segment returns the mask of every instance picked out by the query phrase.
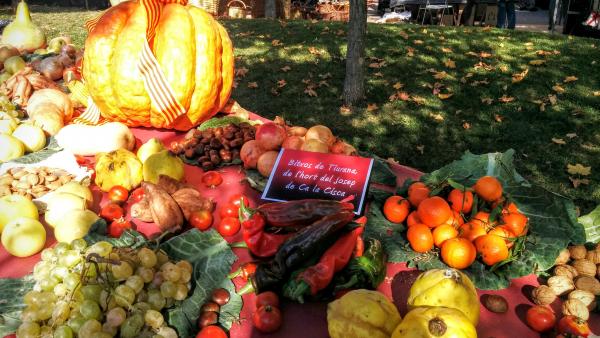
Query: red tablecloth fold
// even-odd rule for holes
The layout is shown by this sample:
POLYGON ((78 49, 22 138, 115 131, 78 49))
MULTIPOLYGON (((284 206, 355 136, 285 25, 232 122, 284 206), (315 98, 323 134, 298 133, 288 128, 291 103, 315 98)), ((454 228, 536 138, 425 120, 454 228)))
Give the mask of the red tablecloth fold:
MULTIPOLYGON (((327 338, 326 303, 317 303, 299 304, 284 302, 282 308, 284 320, 281 330, 273 334, 261 334, 252 327, 251 318, 254 308, 255 295, 246 295, 240 321, 232 327, 230 334, 232 338, 264 337, 277 338, 327 338)), ((539 336, 527 327, 524 321, 524 313, 531 304, 526 295, 539 284, 535 275, 531 275, 513 280, 509 288, 494 292, 479 291, 480 296, 488 293, 502 295, 509 301, 509 311, 504 314, 494 314, 482 307, 478 333, 481 338, 531 338, 539 336)), ((240 192, 250 197, 254 206, 259 200, 259 194, 243 182, 244 175, 239 166, 227 167, 220 170, 224 179, 224 183, 215 189, 206 188, 200 183, 201 168, 185 165, 186 181, 195 186, 206 196, 214 199, 217 204, 226 203, 229 197, 240 192)), ((393 264, 389 263, 386 280, 380 285, 379 290, 392 299, 400 310, 403 316, 406 312, 406 300, 410 284, 418 273, 407 268, 405 264, 393 264)), ((18 277, 31 273, 36 262, 40 260, 39 254, 26 258, 11 257, 4 249, 0 247, 0 277, 18 277)), ((175 139, 181 137, 181 133, 140 128, 133 128, 139 145, 152 137, 157 137, 166 144, 175 139)), ((407 178, 417 179, 421 174, 418 170, 396 164, 393 169, 397 175, 399 185, 407 178)), ((139 231, 150 236, 158 230, 154 225, 136 221, 139 231)), ((234 270, 240 263, 251 260, 246 249, 233 249, 240 259, 234 264, 234 270)), ((96 202, 93 208, 96 212, 107 201, 105 196, 101 199, 102 193, 95 187, 94 194, 96 202)), ((596 313, 589 321, 593 331, 600 334, 600 317, 596 313)), ((50 246, 56 243, 51 231, 48 227, 48 239, 46 245, 50 246)), ((231 242, 242 241, 241 233, 227 240, 231 242)), ((561 305, 556 303, 552 305, 559 314, 561 305)), ((219 214, 215 213, 214 225, 219 222, 219 214)), ((238 287, 243 283, 237 278, 235 282, 238 287)))

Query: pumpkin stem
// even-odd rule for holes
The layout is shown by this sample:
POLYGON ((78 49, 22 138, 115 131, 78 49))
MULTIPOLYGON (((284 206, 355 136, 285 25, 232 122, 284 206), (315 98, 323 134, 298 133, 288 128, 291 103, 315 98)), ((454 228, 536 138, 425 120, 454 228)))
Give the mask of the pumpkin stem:
POLYGON ((445 323, 441 318, 437 317, 431 319, 428 324, 428 329, 430 333, 434 336, 438 337, 442 336, 446 333, 447 329, 447 325, 445 323))

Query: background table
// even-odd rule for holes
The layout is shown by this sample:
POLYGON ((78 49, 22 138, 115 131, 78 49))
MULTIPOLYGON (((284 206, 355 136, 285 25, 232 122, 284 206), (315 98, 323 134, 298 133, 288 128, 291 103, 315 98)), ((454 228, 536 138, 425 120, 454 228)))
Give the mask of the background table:
MULTIPOLYGON (((327 338, 326 303, 317 303, 299 304, 284 301, 282 309, 284 319, 282 329, 276 333, 267 335, 260 333, 253 328, 250 320, 254 307, 255 295, 245 295, 244 306, 240 315, 241 319, 230 331, 230 337, 235 338, 263 337, 278 338, 327 338)), ((509 311, 504 314, 494 314, 482 307, 478 333, 480 338, 499 338, 508 337, 531 338, 540 336, 527 327, 524 321, 524 314, 532 304, 526 296, 538 283, 536 276, 531 275, 513 280, 509 288, 493 292, 479 291, 479 295, 496 294, 504 296, 509 302, 509 311)), ((221 169, 224 181, 217 189, 205 188, 200 182, 202 169, 185 165, 186 181, 195 186, 206 196, 214 199, 217 204, 227 201, 230 196, 237 193, 243 193, 251 197, 253 207, 259 200, 259 194, 243 182, 244 174, 238 165, 221 169)), ((406 312, 406 300, 410 284, 419 273, 406 268, 404 263, 388 265, 387 277, 378 289, 393 300, 400 310, 403 316, 406 312)), ((26 258, 11 257, 4 249, 0 247, 0 277, 20 277, 32 272, 33 265, 41 259, 39 254, 26 258)), ((158 137, 165 145, 183 136, 183 134, 169 131, 159 131, 141 128, 133 128, 139 145, 152 137, 158 137)), ((394 169, 399 184, 408 178, 416 179, 422 174, 418 171, 398 164, 394 169)), ((155 233, 158 229, 152 224, 136 221, 139 231, 147 235, 155 233)), ((95 203, 92 209, 96 211, 106 202, 98 188, 94 187, 93 191, 95 203)), ((240 259, 234 265, 234 270, 241 263, 251 260, 246 249, 233 249, 240 259)), ((600 333, 600 315, 594 314, 589 322, 594 333, 600 333)), ((54 245, 55 241, 50 228, 46 246, 54 245)), ((233 242, 242 240, 241 233, 227 239, 233 242)), ((556 302, 551 306, 560 314, 560 304, 556 302)), ((236 286, 240 287, 243 281, 235 279, 236 286)), ((219 215, 215 212, 215 224, 219 223, 219 215)))

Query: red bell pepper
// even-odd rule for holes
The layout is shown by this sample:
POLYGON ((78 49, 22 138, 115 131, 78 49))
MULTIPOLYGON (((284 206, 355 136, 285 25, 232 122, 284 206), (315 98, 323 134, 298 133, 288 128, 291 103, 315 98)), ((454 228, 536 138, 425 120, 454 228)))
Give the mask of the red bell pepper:
POLYGON ((265 232, 266 223, 263 215, 248 208, 242 203, 240 205, 240 219, 242 227, 242 233, 244 241, 252 254, 259 257, 271 257, 276 253, 278 249, 292 234, 278 234, 265 232))

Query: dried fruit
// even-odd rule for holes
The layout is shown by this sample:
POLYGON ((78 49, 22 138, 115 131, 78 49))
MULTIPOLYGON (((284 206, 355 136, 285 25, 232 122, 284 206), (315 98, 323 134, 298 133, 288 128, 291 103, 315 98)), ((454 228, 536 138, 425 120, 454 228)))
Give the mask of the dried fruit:
POLYGON ((577 299, 567 299, 562 305, 562 309, 563 315, 572 315, 580 318, 587 321, 589 318, 589 311, 587 307, 584 303, 577 299))
POLYGON ((212 211, 213 207, 212 201, 202 196, 200 192, 193 188, 185 188, 177 190, 172 196, 181 209, 185 218, 185 219, 189 221, 190 217, 193 212, 201 210, 205 210, 212 211))
POLYGON ((587 249, 582 245, 577 245, 575 246, 570 246, 568 249, 570 253, 571 258, 575 260, 581 259, 585 257, 587 253, 587 249))
POLYGON ((499 295, 486 295, 482 297, 483 303, 484 306, 490 311, 496 313, 506 313, 508 310, 508 303, 505 298, 499 295))
POLYGON ((559 296, 567 293, 571 291, 575 288, 573 281, 569 278, 565 276, 553 276, 548 279, 547 284, 555 294, 559 296))
POLYGON ((576 269, 579 275, 594 277, 596 273, 596 265, 592 262, 584 258, 582 259, 578 259, 574 261, 571 265, 576 269))
POLYGON ((175 200, 164 190, 151 183, 143 182, 142 185, 148 198, 150 210, 152 214, 153 221, 158 225, 161 230, 171 230, 180 227, 183 223, 183 213, 175 200))
POLYGON ((570 253, 568 249, 566 248, 559 253, 559 254, 555 261, 555 265, 558 265, 567 264, 570 259, 570 253))
POLYGON ((130 213, 132 217, 140 220, 144 222, 152 222, 153 220, 151 211, 149 205, 149 200, 145 195, 140 201, 132 205, 131 208, 130 213))
POLYGON ((573 279, 578 276, 578 274, 577 270, 573 267, 569 265, 557 265, 554 269, 554 274, 557 276, 565 276, 572 280, 573 279))
POLYGON ((568 299, 577 299, 584 303, 590 311, 594 309, 596 307, 596 303, 595 296, 594 294, 588 291, 582 290, 575 290, 571 292, 570 292, 568 296, 568 299))
POLYGON ((577 277, 574 284, 578 290, 581 290, 588 291, 595 295, 600 295, 600 282, 596 279, 592 277, 588 276, 579 276, 581 277, 577 277))
POLYGON ((547 305, 553 303, 556 299, 557 297, 554 291, 548 286, 544 285, 539 286, 533 290, 532 295, 532 299, 535 304, 540 305, 547 305))

